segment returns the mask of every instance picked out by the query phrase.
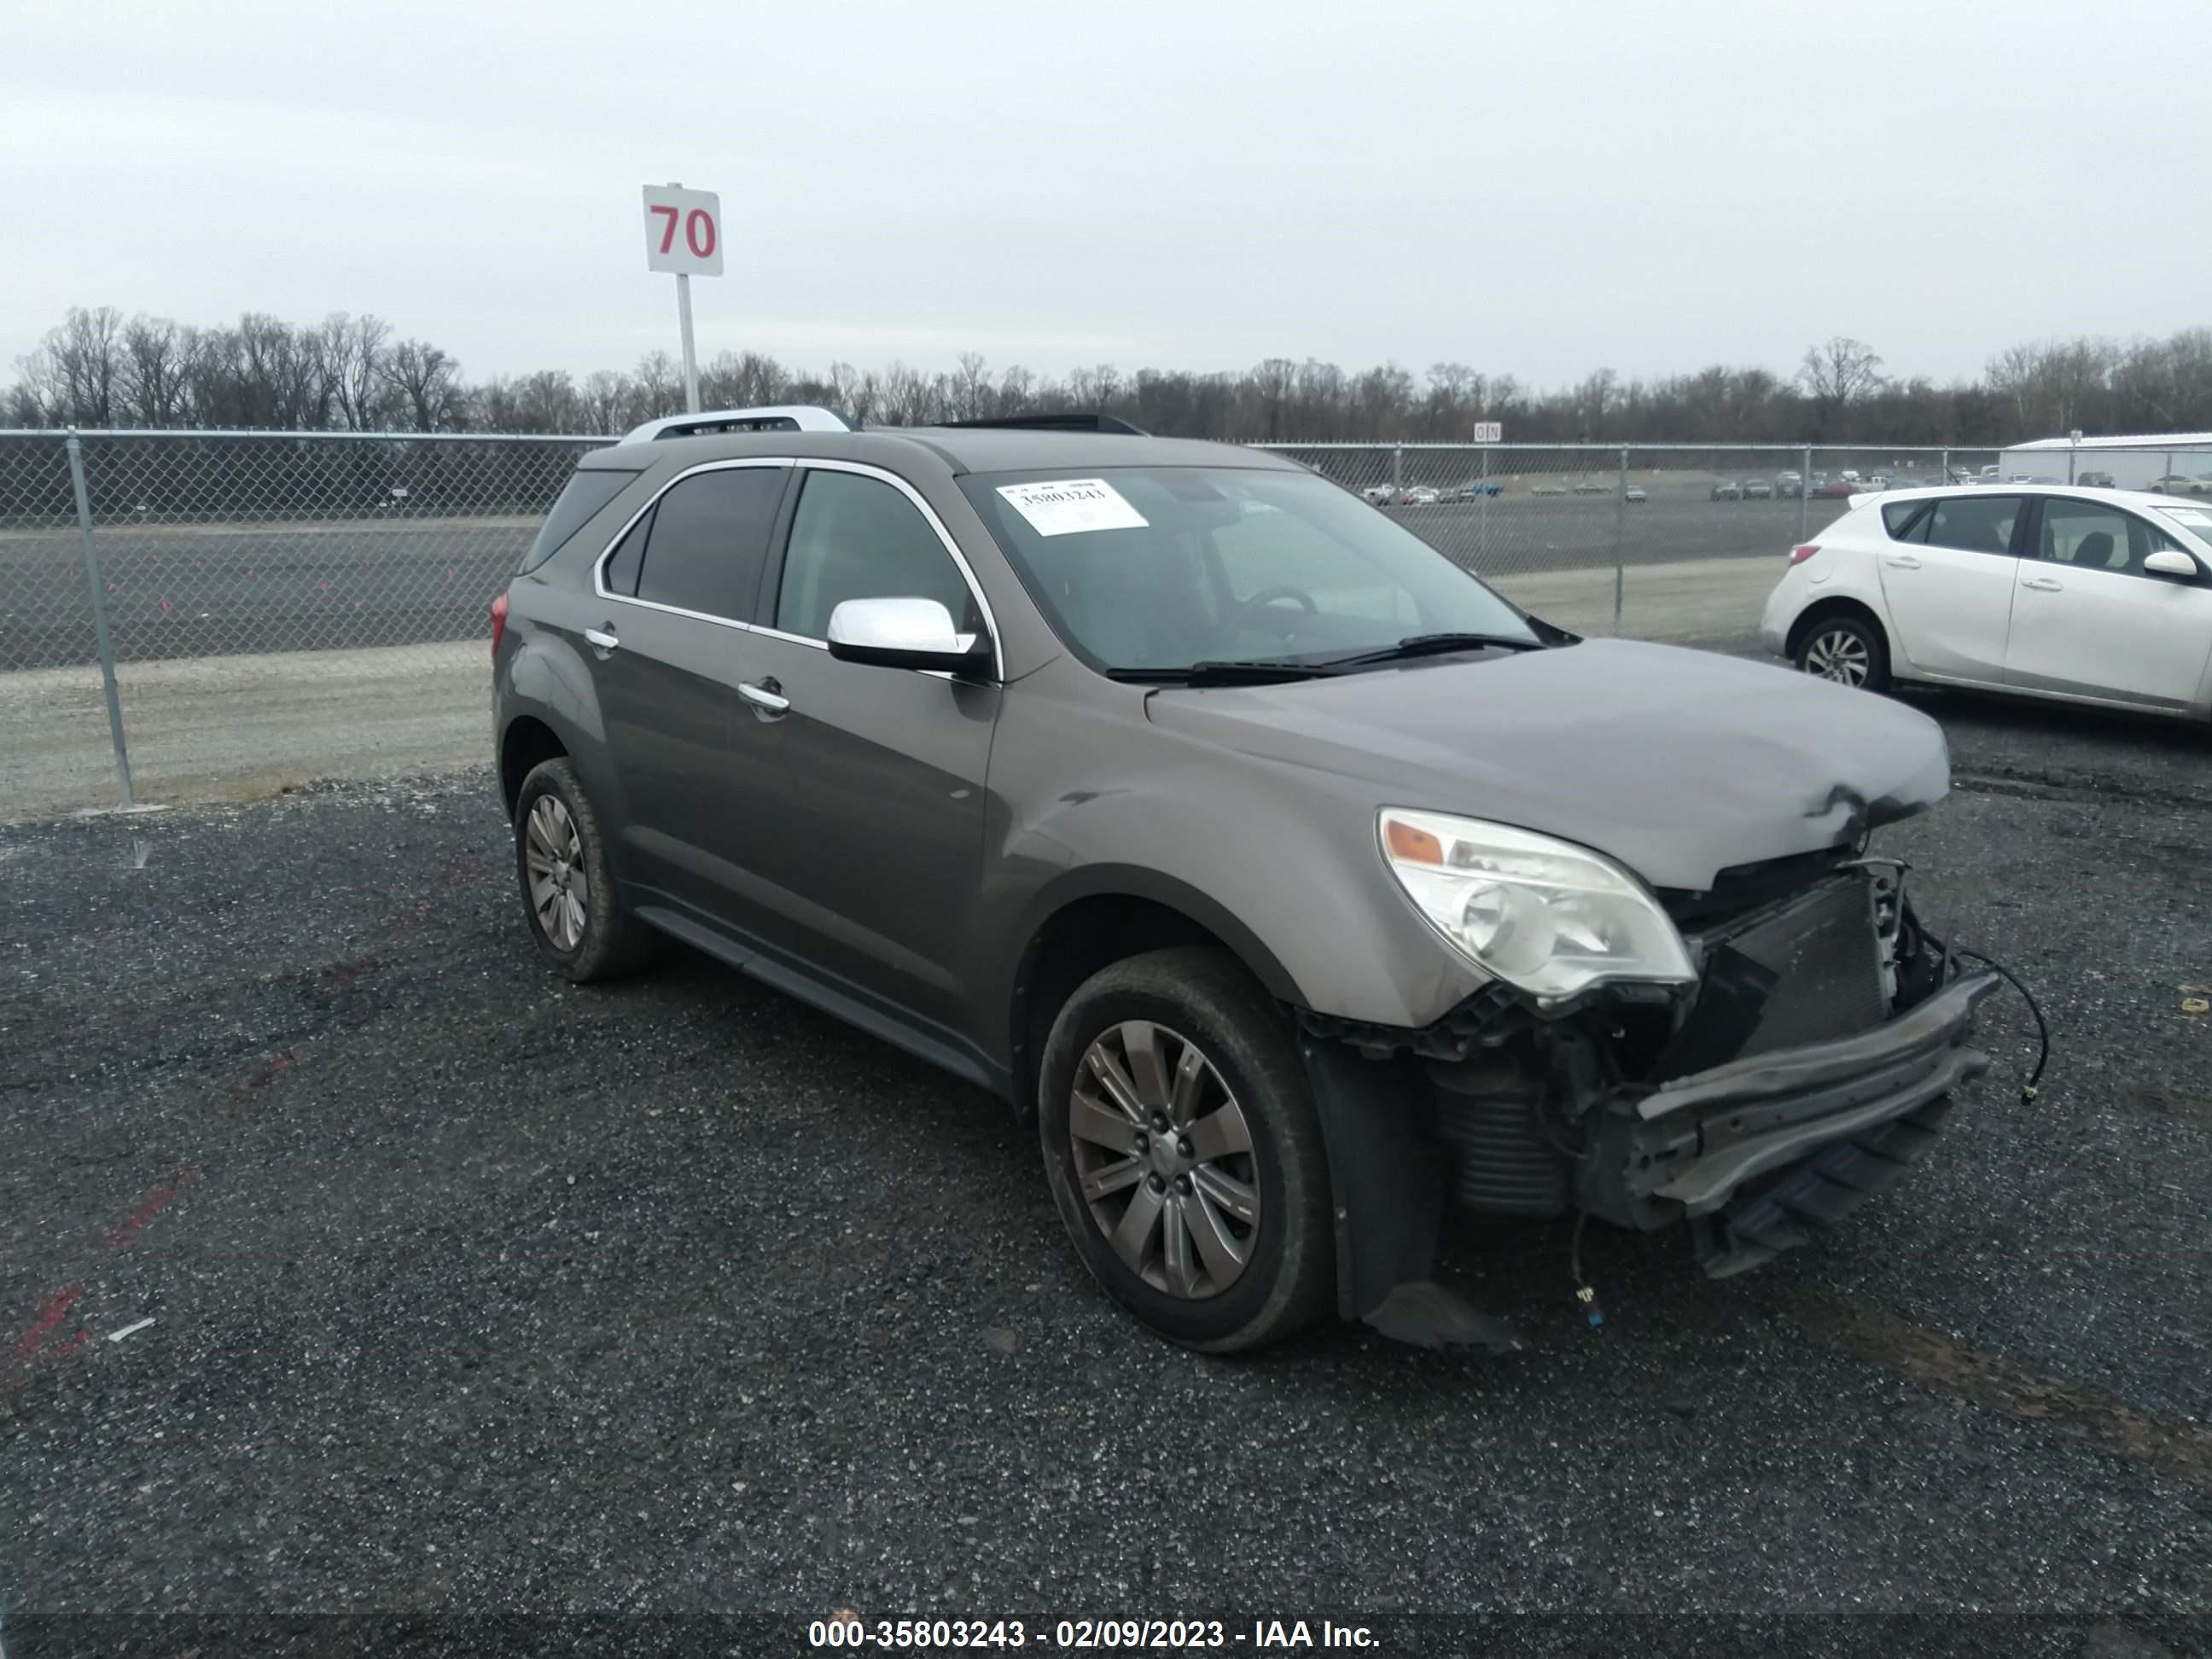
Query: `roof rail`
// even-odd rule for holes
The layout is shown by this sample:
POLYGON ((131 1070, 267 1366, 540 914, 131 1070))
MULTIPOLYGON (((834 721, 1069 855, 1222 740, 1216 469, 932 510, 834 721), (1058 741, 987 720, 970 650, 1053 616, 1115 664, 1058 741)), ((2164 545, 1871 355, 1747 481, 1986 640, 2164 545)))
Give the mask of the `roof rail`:
POLYGON ((987 417, 947 422, 941 424, 954 428, 988 428, 1109 433, 1133 435, 1152 435, 1131 423, 1114 416, 1096 412, 1066 412, 987 417))
POLYGON ((835 410, 815 405, 782 405, 699 412, 667 417, 643 423, 624 434, 623 444, 732 430, 775 431, 846 432, 859 429, 857 424, 835 410))

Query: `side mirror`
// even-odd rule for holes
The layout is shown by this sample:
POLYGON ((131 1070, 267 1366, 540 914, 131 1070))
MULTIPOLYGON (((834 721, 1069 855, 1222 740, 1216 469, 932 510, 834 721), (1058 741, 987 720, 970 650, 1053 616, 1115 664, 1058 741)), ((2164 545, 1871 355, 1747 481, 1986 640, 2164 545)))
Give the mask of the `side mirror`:
POLYGON ((829 623, 828 648, 833 659, 875 665, 943 672, 969 678, 988 675, 992 659, 988 635, 956 633, 951 612, 939 600, 904 597, 846 600, 835 606, 829 623))
POLYGON ((2202 574, 2197 562, 2187 553, 2171 550, 2163 550, 2150 553, 2145 557, 2142 568, 2148 574, 2184 580, 2196 580, 2202 574))

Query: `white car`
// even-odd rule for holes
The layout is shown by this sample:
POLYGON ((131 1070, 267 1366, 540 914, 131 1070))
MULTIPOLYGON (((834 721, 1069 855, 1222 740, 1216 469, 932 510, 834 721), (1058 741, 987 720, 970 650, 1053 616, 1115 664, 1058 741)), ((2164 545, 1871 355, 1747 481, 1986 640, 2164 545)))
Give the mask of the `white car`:
POLYGON ((1814 675, 1876 690, 1895 682, 1956 685, 2204 719, 2212 718, 2212 507, 2142 492, 2035 486, 1961 486, 1861 495, 1813 542, 1799 545, 1765 607, 1761 635, 1766 647, 1814 675))

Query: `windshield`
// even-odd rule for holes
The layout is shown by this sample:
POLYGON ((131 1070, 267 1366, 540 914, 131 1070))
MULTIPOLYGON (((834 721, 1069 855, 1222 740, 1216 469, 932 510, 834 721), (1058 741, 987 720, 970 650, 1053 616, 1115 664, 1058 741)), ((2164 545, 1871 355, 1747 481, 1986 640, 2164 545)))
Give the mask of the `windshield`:
POLYGON ((1515 608, 1435 550, 1344 489, 1308 473, 1272 469, 1097 468, 1081 476, 1039 471, 965 475, 958 481, 1058 635, 1091 665, 1108 672, 1174 673, 1200 663, 1319 661, 1387 648, 1412 635, 1466 633, 1534 643, 1536 635, 1515 608))

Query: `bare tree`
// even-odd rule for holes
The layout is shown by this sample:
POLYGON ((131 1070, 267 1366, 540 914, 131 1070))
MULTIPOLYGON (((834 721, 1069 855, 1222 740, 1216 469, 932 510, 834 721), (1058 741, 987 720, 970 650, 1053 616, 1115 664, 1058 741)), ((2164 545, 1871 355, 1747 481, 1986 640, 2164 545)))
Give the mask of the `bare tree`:
POLYGON ((1863 342, 1839 335, 1808 350, 1799 370, 1798 380, 1811 401, 1819 433, 1822 435, 1852 406, 1882 385, 1881 358, 1863 342))
POLYGON ((331 399, 344 428, 356 431, 374 430, 380 425, 391 390, 384 362, 391 325, 370 313, 354 319, 339 311, 326 317, 319 335, 320 365, 331 399))
POLYGON ((665 350, 656 350, 641 357, 633 378, 637 392, 637 403, 633 414, 639 422, 663 417, 682 408, 683 386, 678 366, 665 350))
POLYGON ((185 424, 191 416, 186 373, 187 340, 173 320, 135 316, 124 330, 122 343, 125 359, 122 399, 128 420, 139 426, 165 428, 185 424))
POLYGON ((414 431, 428 432, 452 429, 462 404, 458 365, 443 350, 423 341, 410 339, 396 343, 386 356, 383 374, 386 384, 399 401, 403 416, 414 431))
POLYGON ((596 434, 613 434, 624 429, 629 405, 635 395, 635 387, 627 377, 613 371, 598 370, 586 377, 578 393, 585 431, 596 434))

